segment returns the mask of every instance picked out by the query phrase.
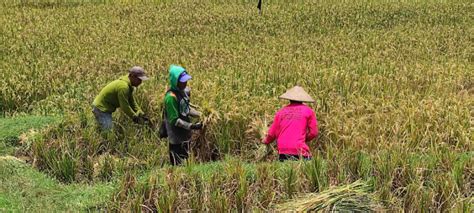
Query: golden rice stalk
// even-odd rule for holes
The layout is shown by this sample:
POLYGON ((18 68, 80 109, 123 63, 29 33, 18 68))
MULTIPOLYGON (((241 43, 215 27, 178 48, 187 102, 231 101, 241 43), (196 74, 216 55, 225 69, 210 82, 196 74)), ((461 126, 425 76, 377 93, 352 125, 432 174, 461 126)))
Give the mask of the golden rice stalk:
POLYGON ((374 201, 372 194, 370 194, 370 187, 365 183, 359 180, 350 184, 331 188, 320 193, 312 193, 300 198, 296 198, 276 206, 277 211, 292 211, 301 212, 312 211, 335 212, 351 212, 355 211, 368 212, 377 211, 381 210, 381 206, 374 201))
POLYGON ((269 116, 267 115, 262 118, 258 117, 251 121, 245 133, 246 133, 246 140, 252 143, 248 143, 254 146, 250 149, 255 150, 252 157, 258 161, 261 161, 267 158, 267 156, 268 156, 275 151, 274 147, 270 145, 266 145, 262 144, 262 142, 265 138, 267 134, 270 125, 268 121, 269 116))
MULTIPOLYGON (((191 150, 196 159, 201 162, 205 162, 217 160, 220 156, 219 151, 215 143, 208 139, 208 133, 210 128, 211 130, 213 126, 221 119, 218 113, 215 109, 206 108, 202 116, 203 129, 197 131, 193 131, 193 134, 191 140, 191 150)), ((196 106, 192 106, 196 108, 196 106)))

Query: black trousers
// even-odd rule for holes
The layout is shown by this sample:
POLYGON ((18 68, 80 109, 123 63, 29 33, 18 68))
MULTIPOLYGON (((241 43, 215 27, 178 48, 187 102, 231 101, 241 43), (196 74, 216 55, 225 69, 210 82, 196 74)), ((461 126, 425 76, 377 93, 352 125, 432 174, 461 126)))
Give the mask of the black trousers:
POLYGON ((304 160, 311 160, 311 157, 306 156, 292 155, 283 154, 279 154, 279 161, 284 162, 282 161, 291 160, 300 160, 302 158, 304 160))
POLYGON ((172 166, 181 165, 189 156, 189 143, 184 143, 180 144, 169 144, 169 150, 170 162, 172 166))

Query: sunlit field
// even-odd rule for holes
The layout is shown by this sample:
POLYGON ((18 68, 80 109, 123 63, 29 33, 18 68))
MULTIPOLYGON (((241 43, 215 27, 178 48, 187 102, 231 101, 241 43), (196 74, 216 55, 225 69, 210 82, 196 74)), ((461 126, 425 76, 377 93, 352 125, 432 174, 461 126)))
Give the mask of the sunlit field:
POLYGON ((384 0, 328 1, 292 1, 264 0, 262 14, 257 9, 257 1, 181 0, 177 1, 129 2, 7 1, 0 3, 0 155, 0 180, 5 181, 0 188, 0 210, 26 211, 41 208, 59 211, 82 211, 101 210, 133 212, 206 211, 219 212, 312 210, 341 211, 471 212, 473 208, 474 152, 474 42, 474 2, 461 0, 395 1, 384 0), (193 104, 203 113, 204 131, 195 132, 192 158, 182 167, 169 166, 168 141, 159 138, 157 128, 134 124, 119 110, 114 114, 115 130, 106 138, 98 132, 91 106, 95 97, 107 83, 122 76, 134 65, 142 66, 151 78, 135 91, 139 104, 155 124, 160 124, 163 99, 168 83, 168 66, 176 63, 186 68, 193 77, 190 83, 193 104), (261 141, 277 110, 288 103, 277 97, 296 84, 302 86, 317 101, 309 106, 316 112, 320 134, 310 145, 313 155, 312 161, 278 162, 276 150, 267 155, 261 141), (17 184, 21 181, 47 181, 47 187, 27 201, 12 192, 20 188, 26 191, 36 184, 17 184), (64 195, 49 205, 44 203, 49 190, 64 190, 64 195), (89 192, 76 202, 66 197, 89 192), (217 151, 220 159, 211 162, 209 156, 217 151))

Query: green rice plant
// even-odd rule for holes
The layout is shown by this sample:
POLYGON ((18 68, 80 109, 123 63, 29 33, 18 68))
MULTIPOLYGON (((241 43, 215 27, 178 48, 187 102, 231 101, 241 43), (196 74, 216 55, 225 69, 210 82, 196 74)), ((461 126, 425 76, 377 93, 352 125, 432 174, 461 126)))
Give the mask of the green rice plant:
POLYGON ((360 152, 359 152, 357 156, 358 166, 357 172, 360 179, 367 180, 371 178, 373 173, 372 170, 373 168, 372 163, 373 163, 369 156, 367 154, 360 152))
POLYGON ((413 211, 420 212, 434 209, 433 202, 434 196, 435 194, 432 188, 424 186, 420 183, 419 182, 416 182, 409 184, 406 189, 406 193, 404 198, 403 201, 403 210, 406 211, 413 211))
POLYGON ((106 155, 100 163, 97 174, 97 178, 100 180, 105 181, 110 181, 113 176, 114 170, 115 170, 114 165, 114 160, 111 156, 107 155, 106 155))
POLYGON ((364 179, 366 180, 372 177, 372 163, 370 158, 369 155, 364 153, 360 151, 353 151, 351 155, 345 157, 350 158, 348 159, 343 160, 344 164, 344 169, 348 174, 349 178, 355 180, 360 179, 364 179))
POLYGON ((190 192, 190 209, 192 209, 196 211, 204 211, 204 206, 205 200, 204 193, 199 193, 206 189, 205 184, 201 178, 194 176, 190 178, 194 180, 191 184, 192 184, 190 192))
POLYGON ((453 180, 456 184, 457 189, 459 193, 465 196, 471 196, 468 194, 472 193, 472 183, 470 183, 470 180, 472 180, 472 174, 473 166, 468 166, 473 164, 472 163, 472 155, 468 153, 469 154, 459 156, 458 160, 455 162, 453 167, 452 168, 451 173, 453 180))
POLYGON ((257 204, 259 208, 265 209, 265 207, 270 206, 277 195, 277 186, 278 184, 274 176, 276 174, 272 172, 272 166, 269 164, 261 164, 257 166, 256 171, 257 175, 257 179, 254 186, 256 189, 256 200, 258 200, 257 204))
POLYGON ((229 204, 226 199, 226 197, 222 195, 219 191, 215 191, 211 193, 210 202, 210 209, 215 210, 215 212, 224 212, 229 210, 230 209, 229 204))
POLYGON ((86 159, 81 159, 82 164, 83 165, 79 167, 82 168, 80 172, 80 176, 81 174, 85 180, 92 182, 94 179, 94 159, 91 157, 86 157, 86 159))
POLYGON ((436 176, 430 184, 434 191, 433 208, 434 206, 433 210, 438 211, 447 211, 450 209, 452 209, 455 203, 456 196, 455 192, 455 188, 453 180, 446 175, 442 174, 436 176))
POLYGON ((77 169, 76 160, 70 153, 65 153, 61 154, 57 152, 53 149, 46 152, 45 161, 46 159, 46 165, 49 171, 51 171, 53 175, 61 181, 63 181, 67 183, 70 183, 76 180, 75 178, 77 173, 77 169))
POLYGON ((294 169, 290 167, 284 172, 286 173, 286 177, 284 181, 285 191, 289 199, 293 197, 296 190, 295 189, 296 173, 294 169))
POLYGON ((458 200, 455 206, 452 211, 463 212, 472 212, 473 208, 472 204, 474 200, 473 200, 472 196, 471 198, 469 198, 458 200))
POLYGON ((393 153, 386 151, 388 152, 382 153, 378 156, 379 158, 375 160, 375 166, 374 170, 375 176, 375 188, 380 191, 380 195, 381 199, 386 201, 390 201, 392 196, 390 192, 392 191, 393 187, 393 180, 394 174, 396 167, 397 159, 394 159, 393 153))
POLYGON ((305 165, 305 174, 309 177, 307 177, 310 181, 311 187, 311 191, 318 192, 322 191, 328 187, 329 185, 329 181, 327 169, 327 164, 325 160, 323 159, 318 155, 316 155, 309 163, 305 165))
POLYGON ((238 188, 236 194, 236 209, 240 212, 246 211, 249 207, 247 207, 247 201, 249 190, 250 185, 247 181, 247 180, 245 176, 240 176, 238 182, 238 188))

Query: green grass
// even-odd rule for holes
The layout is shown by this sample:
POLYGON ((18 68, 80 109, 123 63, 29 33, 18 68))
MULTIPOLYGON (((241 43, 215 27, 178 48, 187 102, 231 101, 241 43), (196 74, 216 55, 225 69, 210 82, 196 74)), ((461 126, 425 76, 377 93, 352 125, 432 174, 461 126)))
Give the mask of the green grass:
POLYGON ((21 134, 33 129, 37 130, 48 125, 59 121, 60 119, 59 117, 47 116, 19 116, 21 117, 0 118, 0 156, 9 154, 10 155, 14 154, 15 146, 18 146, 19 138, 18 138, 21 134))
POLYGON ((4 156, 0 158, 0 212, 58 212, 85 211, 94 209, 103 206, 110 196, 114 188, 112 183, 98 183, 93 185, 81 184, 75 184, 65 185, 38 171, 27 164, 13 157, 4 156))
POLYGON ((44 126, 55 122, 59 120, 59 117, 45 116, 20 116, 22 117, 0 118, 0 140, 12 137, 18 137, 22 133, 28 130, 36 128, 44 127, 44 126))
POLYGON ((45 126, 56 123, 61 119, 59 117, 43 116, 20 116, 22 117, 4 118, 0 118, 0 212, 64 212, 73 210, 76 211, 87 211, 105 204, 114 188, 112 183, 100 183, 92 185, 82 184, 75 184, 65 185, 45 174, 40 172, 30 165, 10 155, 14 154, 15 149, 19 146, 18 141, 21 134, 33 129, 38 131, 45 126))

